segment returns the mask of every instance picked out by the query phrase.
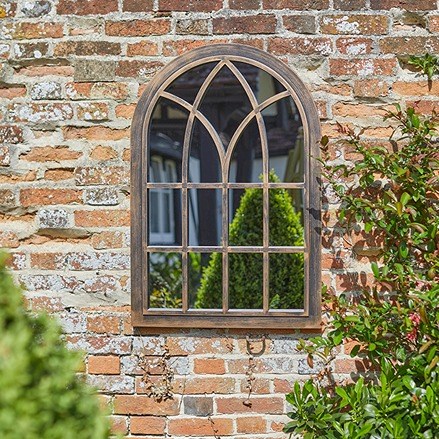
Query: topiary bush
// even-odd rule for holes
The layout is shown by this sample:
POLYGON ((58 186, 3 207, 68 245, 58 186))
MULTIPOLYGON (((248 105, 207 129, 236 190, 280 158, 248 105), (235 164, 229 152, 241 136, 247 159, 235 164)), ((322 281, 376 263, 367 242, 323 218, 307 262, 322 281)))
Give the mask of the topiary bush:
POLYGON ((436 115, 422 119, 412 107, 403 112, 398 104, 395 112, 391 112, 385 117, 397 123, 397 128, 388 145, 365 145, 358 134, 349 129, 341 129, 351 150, 360 157, 356 163, 330 166, 327 148, 329 138, 322 138, 323 161, 326 177, 340 199, 339 224, 347 234, 354 231, 372 235, 379 244, 378 262, 372 262, 372 270, 376 280, 374 288, 360 290, 357 294, 336 296, 326 291, 326 308, 331 320, 326 335, 300 344, 300 349, 308 353, 308 362, 312 366, 316 357, 324 362, 324 368, 318 376, 302 385, 296 384, 287 398, 291 405, 290 421, 285 428, 286 433, 302 434, 305 438, 398 438, 439 438, 439 168, 439 150, 437 140, 436 115), (353 347, 349 355, 367 372, 365 376, 349 384, 336 384, 331 373, 331 363, 338 348, 348 342, 353 347))
MULTIPOLYGON (((235 309, 261 309, 263 304, 262 289, 263 262, 261 254, 237 253, 229 253, 229 307, 235 309)), ((282 309, 302 308, 304 299, 304 285, 303 254, 271 254, 270 259, 270 307, 282 309)), ((271 189, 269 200, 269 214, 270 246, 282 246, 286 245, 297 246, 303 245, 303 230, 300 213, 295 211, 291 197, 287 190, 281 189, 271 189)), ((246 189, 230 226, 229 240, 230 246, 261 246, 263 238, 263 195, 261 189, 246 189)), ((219 252, 211 256, 208 266, 204 270, 197 296, 196 308, 222 308, 222 256, 219 252)), ((270 172, 270 181, 275 182, 279 180, 275 174, 270 172)))
POLYGON ((14 283, 4 264, 8 255, 0 254, 0 434, 1 439, 103 439, 109 437, 109 425, 107 420, 101 413, 99 402, 94 391, 76 375, 81 362, 80 355, 68 350, 61 338, 60 326, 45 314, 32 315, 24 309, 22 292, 14 283))

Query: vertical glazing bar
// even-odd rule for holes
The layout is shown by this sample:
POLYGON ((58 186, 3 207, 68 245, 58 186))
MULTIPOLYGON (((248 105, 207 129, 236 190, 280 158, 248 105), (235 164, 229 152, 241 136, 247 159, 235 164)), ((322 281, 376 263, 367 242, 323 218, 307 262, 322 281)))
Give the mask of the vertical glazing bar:
POLYGON ((227 250, 229 244, 228 233, 229 215, 228 190, 225 184, 228 179, 228 175, 224 175, 227 171, 223 165, 223 180, 224 186, 222 190, 222 246, 223 250, 222 259, 223 274, 222 293, 222 304, 223 314, 227 313, 229 306, 229 296, 228 292, 229 288, 229 255, 227 250))
POLYGON ((189 307, 188 298, 189 294, 188 293, 189 289, 188 284, 188 223, 188 189, 184 186, 182 192, 182 309, 183 313, 187 312, 189 307))

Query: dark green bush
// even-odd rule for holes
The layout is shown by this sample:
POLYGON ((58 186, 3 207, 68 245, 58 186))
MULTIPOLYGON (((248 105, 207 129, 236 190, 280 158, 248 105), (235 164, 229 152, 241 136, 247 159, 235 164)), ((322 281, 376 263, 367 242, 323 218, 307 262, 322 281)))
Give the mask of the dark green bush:
POLYGON ((22 293, 14 283, 10 275, 5 268, 6 255, 0 253, 0 438, 5 439, 101 439, 110 437, 107 419, 102 416, 98 400, 93 390, 80 379, 76 373, 81 362, 80 355, 68 350, 61 338, 60 328, 52 319, 45 315, 32 315, 24 310, 22 293))
MULTIPOLYGON (((262 309, 262 283, 263 263, 261 254, 230 253, 229 258, 229 307, 236 309, 262 309)), ((290 309, 303 307, 304 287, 303 254, 271 254, 270 259, 270 308, 290 309)), ((277 246, 298 246, 303 245, 303 228, 301 224, 301 215, 294 210, 290 194, 285 189, 271 189, 269 200, 269 217, 270 245, 277 246)), ((233 246, 261 246, 263 238, 263 195, 261 189, 247 189, 241 198, 240 203, 230 226, 229 243, 233 246)), ((222 308, 222 255, 217 253, 212 255, 208 265, 204 271, 196 303, 196 308, 222 308)), ((271 181, 279 181, 273 172, 270 175, 271 181)))
POLYGON ((292 407, 289 417, 293 420, 284 427, 286 432, 303 435, 307 438, 381 438, 388 439, 439 438, 439 154, 437 143, 436 116, 421 118, 412 107, 404 111, 396 105, 396 111, 386 116, 399 124, 390 142, 391 147, 363 144, 359 135, 348 129, 341 129, 349 148, 361 157, 356 163, 330 166, 327 152, 328 138, 322 139, 324 157, 322 161, 327 179, 340 198, 339 225, 348 233, 354 231, 372 235, 380 247, 379 264, 373 261, 372 269, 377 285, 351 296, 326 294, 326 303, 331 322, 326 335, 301 344, 299 348, 308 353, 308 361, 312 366, 315 356, 323 360, 325 367, 316 379, 310 380, 303 386, 296 384, 287 398, 292 407), (350 353, 369 373, 354 384, 335 385, 330 369, 335 350, 348 341, 356 345, 350 353), (394 138, 400 133, 399 141, 394 138))

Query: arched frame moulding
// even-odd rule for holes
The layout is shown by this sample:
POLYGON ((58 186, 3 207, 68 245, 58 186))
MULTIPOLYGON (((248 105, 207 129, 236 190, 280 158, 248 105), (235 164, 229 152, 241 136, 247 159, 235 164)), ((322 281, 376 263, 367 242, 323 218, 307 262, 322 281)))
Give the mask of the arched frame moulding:
MULTIPOLYGON (((137 327, 234 328, 268 328, 274 329, 319 328, 321 321, 321 249, 321 208, 319 154, 320 126, 317 110, 310 94, 300 79, 287 65, 261 50, 236 44, 209 45, 193 50, 171 62, 149 82, 136 108, 131 127, 131 252, 132 324, 137 327), (172 251, 172 247, 148 245, 148 214, 147 189, 152 187, 169 187, 181 189, 182 212, 187 212, 188 188, 220 188, 222 195, 223 216, 221 224, 223 240, 221 248, 197 247, 197 251, 217 251, 223 254, 223 310, 203 310, 189 309, 187 274, 182 277, 182 309, 148 309, 148 253, 156 251, 172 251), (263 221, 263 245, 259 247, 240 247, 239 252, 259 253, 263 254, 263 310, 228 310, 228 281, 227 260, 229 254, 238 251, 228 245, 228 206, 228 190, 242 185, 228 182, 228 172, 234 146, 245 128, 251 120, 256 120, 262 148, 263 180, 259 183, 247 184, 248 187, 260 187, 263 192, 263 207, 264 219, 268 216, 269 203, 268 189, 278 187, 303 190, 304 247, 270 247, 268 240, 268 221, 263 221), (287 97, 293 99, 301 118, 304 138, 304 183, 269 183, 269 168, 267 136, 261 111, 277 101, 287 97), (148 152, 149 131, 154 108, 160 98, 165 98, 183 107, 189 114, 183 143, 181 182, 170 184, 151 183, 148 177, 148 152), (227 66, 242 86, 251 104, 251 110, 238 127, 225 150, 216 130, 198 108, 211 82, 223 66, 227 66), (268 304, 268 251, 276 253, 304 253, 305 296, 303 310, 270 310, 268 304), (222 167, 221 184, 196 184, 188 181, 188 152, 195 120, 200 121, 213 139, 222 167), (277 80, 286 89, 259 104, 247 80, 235 65, 236 62, 249 64, 265 71, 277 80), (200 88, 192 104, 175 95, 165 91, 174 80, 191 69, 212 62, 217 63, 200 88)), ((182 214, 182 230, 181 247, 183 273, 187 272, 188 251, 192 249, 188 246, 187 218, 182 214)))

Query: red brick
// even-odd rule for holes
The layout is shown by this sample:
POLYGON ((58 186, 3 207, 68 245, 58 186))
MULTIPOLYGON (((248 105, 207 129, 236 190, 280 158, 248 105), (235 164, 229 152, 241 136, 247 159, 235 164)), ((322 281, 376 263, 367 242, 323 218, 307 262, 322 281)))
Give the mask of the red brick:
POLYGON ((122 248, 124 241, 124 234, 121 232, 116 232, 104 231, 104 232, 93 234, 91 241, 92 246, 96 249, 109 249, 122 248))
POLYGON ((108 146, 98 146, 92 150, 89 157, 93 160, 104 161, 112 160, 113 159, 117 158, 118 154, 114 149, 108 146))
POLYGON ((354 273, 336 274, 336 287, 337 291, 359 291, 365 288, 372 286, 374 282, 374 276, 370 273, 361 272, 359 273, 354 273))
POLYGON ((69 99, 76 100, 80 100, 89 98, 92 99, 106 99, 123 100, 127 98, 129 92, 127 84, 116 82, 91 82, 79 83, 71 82, 66 84, 66 94, 69 99))
POLYGON ((336 45, 337 49, 341 54, 353 56, 368 54, 372 53, 372 48, 373 40, 369 38, 357 37, 341 37, 336 40, 336 45))
POLYGON ((75 0, 59 0, 58 4, 57 9, 58 14, 65 15, 96 15, 100 14, 104 15, 113 12, 117 12, 118 8, 118 0, 83 0, 79 1, 75 0))
POLYGON ((88 211, 86 210, 75 211, 75 222, 76 226, 81 227, 121 227, 130 225, 130 215, 129 211, 117 210, 99 210, 96 209, 88 211))
POLYGON ((247 398, 241 397, 221 398, 217 398, 217 412, 223 414, 248 413, 280 414, 284 414, 284 399, 281 397, 268 396, 270 397, 255 397, 251 398, 252 407, 242 404, 247 398))
POLYGON ((15 40, 28 39, 51 38, 61 38, 63 35, 63 25, 58 23, 40 23, 22 22, 17 23, 9 23, 4 25, 3 29, 3 33, 8 34, 15 40))
POLYGON ((87 371, 89 374, 108 375, 120 375, 120 357, 112 355, 103 356, 97 355, 99 356, 88 356, 88 364, 87 371))
POLYGON ((81 203, 82 197, 82 191, 71 189, 57 189, 35 188, 31 188, 29 189, 22 189, 20 193, 20 201, 22 206, 26 207, 44 205, 59 205, 75 203, 81 203))
POLYGON ((145 79, 147 78, 151 78, 159 69, 163 67, 163 63, 156 61, 146 61, 134 60, 132 61, 119 61, 118 66, 116 70, 116 75, 122 77, 140 77, 145 79))
POLYGON ((425 79, 420 81, 411 82, 407 81, 398 81, 393 84, 392 88, 393 92, 402 96, 439 96, 439 81, 432 81, 431 90, 429 88, 428 83, 425 79))
POLYGON ((123 0, 123 4, 122 9, 125 12, 149 12, 153 10, 153 0, 123 0))
POLYGON ((63 127, 63 134, 65 140, 81 140, 85 139, 89 140, 108 141, 115 141, 123 139, 129 138, 129 128, 119 129, 115 129, 102 126, 88 127, 68 127, 63 127))
POLYGON ((21 85, 17 85, 19 86, 1 87, 0 90, 0 98, 7 99, 13 99, 19 97, 25 96, 26 94, 26 87, 21 85))
POLYGON ((118 105, 115 109, 116 116, 119 118, 132 119, 133 116, 135 111, 136 105, 137 104, 120 104, 122 105, 118 105))
POLYGON ((379 35, 386 34, 388 29, 388 18, 383 15, 329 15, 327 16, 323 16, 321 20, 320 30, 322 34, 363 35, 379 35))
POLYGON ((428 28, 430 32, 439 32, 439 15, 433 15, 435 16, 430 16, 428 19, 428 28))
POLYGON ((123 416, 112 416, 110 417, 111 425, 111 432, 115 434, 122 435, 124 435, 128 433, 128 425, 127 418, 123 416))
POLYGON ((262 34, 266 34, 275 33, 277 21, 275 15, 254 15, 250 16, 237 17, 223 18, 217 18, 213 20, 213 34, 232 34, 239 33, 262 34))
POLYGON ((233 420, 231 419, 213 417, 208 419, 204 418, 194 418, 172 419, 169 420, 169 432, 171 435, 182 436, 228 436, 233 434, 233 420))
POLYGON ((225 363, 223 359, 211 358, 195 358, 194 361, 194 372, 197 374, 225 374, 225 363))
POLYGON ((120 333, 120 319, 115 316, 102 315, 97 316, 87 316, 87 331, 100 334, 116 334, 120 333))
POLYGON ((0 248, 16 248, 20 246, 18 237, 15 232, 9 231, 0 231, 0 248))
POLYGON ((407 101, 406 104, 408 106, 413 107, 417 110, 416 111, 424 115, 430 115, 434 112, 437 112, 439 108, 439 100, 435 100, 421 99, 423 100, 411 101, 407 101))
POLYGON ((74 169, 63 168, 59 168, 61 169, 52 169, 48 170, 45 172, 44 177, 46 180, 51 180, 55 181, 66 180, 70 179, 74 177, 73 170, 74 169))
POLYGON ((131 416, 130 421, 130 433, 134 434, 164 435, 166 424, 166 419, 161 417, 149 416, 131 416))
POLYGON ((235 382, 234 378, 216 377, 203 377, 201 378, 196 378, 177 380, 175 382, 175 392, 189 395, 196 394, 230 394, 234 392, 235 386, 235 382))
POLYGON ((387 82, 375 79, 365 79, 363 80, 356 80, 354 83, 354 95, 360 97, 365 97, 370 98, 387 96, 390 86, 387 82))
POLYGON ((313 55, 311 54, 330 55, 333 51, 331 39, 327 38, 299 38, 273 38, 268 41, 268 51, 276 55, 313 55))
POLYGON ((283 23, 284 27, 288 30, 296 33, 307 34, 316 34, 316 20, 314 16, 310 15, 305 15, 301 14, 297 15, 285 16, 283 18, 283 23))
POLYGON ((241 10, 246 10, 259 9, 260 5, 260 0, 229 0, 229 7, 230 9, 241 10))
POLYGON ((334 0, 334 9, 342 10, 357 11, 365 8, 365 0, 334 0))
POLYGON ((160 402, 157 402, 153 399, 147 396, 139 395, 116 395, 114 402, 114 413, 117 414, 150 415, 162 416, 171 415, 177 415, 179 412, 179 401, 177 398, 160 402))
POLYGON ((159 11, 172 11, 179 12, 177 11, 188 12, 209 12, 216 11, 222 9, 223 4, 223 0, 180 0, 177 2, 174 0, 159 0, 159 11))
POLYGON ((408 55, 423 54, 426 52, 437 53, 439 50, 439 36, 432 36, 428 37, 424 36, 407 36, 403 37, 387 37, 380 40, 379 43, 380 49, 382 53, 401 55, 408 55))
POLYGON ((121 53, 121 47, 119 43, 115 43, 103 41, 66 41, 57 44, 54 49, 54 56, 64 56, 75 55, 80 56, 103 55, 117 55, 121 53))
POLYGON ((427 10, 436 10, 437 6, 436 0, 371 0, 370 5, 371 9, 378 10, 387 10, 393 8, 399 8, 410 11, 427 10))
POLYGON ((63 255, 62 253, 34 253, 30 255, 30 263, 32 268, 35 268, 47 270, 54 270, 59 269, 60 261, 63 255))
MULTIPOLYGON (((212 41, 205 39, 201 39, 197 40, 185 40, 165 41, 163 44, 163 56, 177 56, 182 54, 190 50, 200 47, 206 46, 212 44, 212 41)), ((226 43, 226 40, 214 40, 215 44, 226 43)))
POLYGON ((267 424, 266 420, 262 417, 258 416, 251 417, 241 417, 236 419, 237 425, 237 432, 244 434, 259 434, 267 432, 267 424))
POLYGON ((46 162, 53 161, 57 162, 69 160, 74 160, 82 156, 82 152, 74 151, 67 147, 62 146, 56 147, 39 147, 31 149, 30 151, 21 155, 20 159, 27 161, 36 162, 46 162))
POLYGON ((386 110, 392 107, 385 107, 381 105, 371 105, 355 103, 340 102, 333 105, 332 110, 334 116, 355 118, 362 117, 378 117, 382 118, 386 114, 386 110))
POLYGON ((158 54, 158 45, 155 43, 147 41, 142 41, 137 43, 131 44, 129 44, 127 48, 127 55, 130 56, 154 56, 158 54))
POLYGON ((111 21, 106 23, 105 31, 107 35, 122 37, 133 36, 165 35, 170 31, 171 21, 166 18, 153 18, 155 19, 143 20, 111 21))
POLYGON ((388 59, 330 59, 329 64, 330 74, 334 76, 381 76, 379 75, 391 76, 396 72, 397 62, 393 57, 388 59))
POLYGON ((263 9, 282 9, 305 10, 321 10, 329 8, 329 0, 263 0, 263 9))
POLYGON ((48 66, 31 66, 18 69, 18 74, 33 77, 38 77, 51 75, 56 76, 65 76, 69 77, 74 75, 74 69, 72 66, 58 65, 53 66, 52 64, 48 66))

